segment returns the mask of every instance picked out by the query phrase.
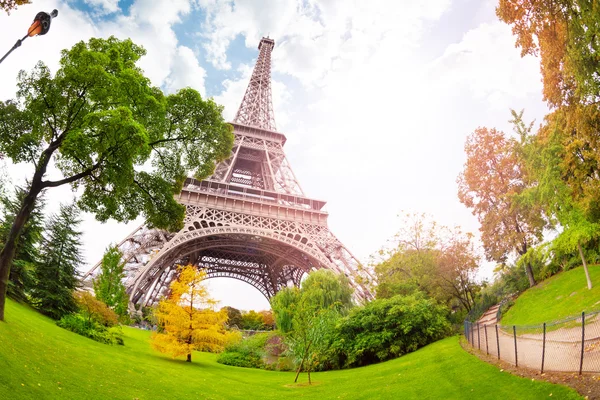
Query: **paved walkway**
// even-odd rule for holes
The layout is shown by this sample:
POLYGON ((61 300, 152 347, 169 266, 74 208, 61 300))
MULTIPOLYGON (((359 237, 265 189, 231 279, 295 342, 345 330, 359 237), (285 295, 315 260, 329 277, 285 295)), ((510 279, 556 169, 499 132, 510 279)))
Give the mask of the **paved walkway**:
MULTIPOLYGON (((569 371, 578 372, 580 368, 582 344, 582 335, 581 318, 559 324, 548 325, 544 344, 543 326, 525 327, 516 326, 516 355, 515 351, 515 335, 511 326, 496 326, 497 322, 496 318, 498 306, 494 306, 485 313, 473 327, 469 340, 473 346, 485 352, 497 356, 500 352, 500 358, 505 361, 534 369, 542 369, 542 357, 544 353, 544 370, 551 371, 569 371)), ((600 313, 587 317, 585 323, 585 335, 582 371, 591 372, 600 372, 600 313)))

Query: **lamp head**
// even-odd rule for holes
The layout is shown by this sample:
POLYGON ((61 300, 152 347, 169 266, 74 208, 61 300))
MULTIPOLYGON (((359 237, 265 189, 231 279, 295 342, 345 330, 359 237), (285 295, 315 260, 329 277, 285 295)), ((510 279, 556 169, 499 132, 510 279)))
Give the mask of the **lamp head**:
POLYGON ((55 9, 49 14, 45 12, 40 12, 35 16, 34 20, 28 30, 28 36, 30 37, 38 35, 45 35, 49 31, 52 19, 58 15, 58 11, 55 9))

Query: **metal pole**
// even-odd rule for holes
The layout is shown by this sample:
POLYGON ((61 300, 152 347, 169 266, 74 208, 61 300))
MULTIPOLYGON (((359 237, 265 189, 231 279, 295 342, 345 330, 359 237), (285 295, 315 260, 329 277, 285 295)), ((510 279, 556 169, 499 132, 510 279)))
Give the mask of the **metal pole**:
POLYGON ((478 349, 481 350, 480 341, 480 326, 479 322, 477 322, 478 338, 478 349))
POLYGON ((17 40, 17 41, 13 47, 0 59, 0 63, 2 63, 16 48, 20 47, 22 43, 28 36, 29 35, 25 35, 22 39, 17 40))
POLYGON ((579 375, 583 374, 582 373, 583 363, 585 344, 584 346, 585 336, 585 312, 582 312, 582 333, 581 352, 580 364, 579 375))
POLYGON ((543 326, 543 346, 542 353, 541 370, 542 375, 544 371, 545 352, 546 340, 546 323, 544 323, 543 326))
POLYGON ((489 355, 488 339, 487 326, 488 325, 484 325, 484 329, 486 345, 486 354, 489 355))
POLYGON ((470 323, 471 340, 471 344, 474 348, 474 334, 473 325, 474 324, 470 323))
POLYGON ((516 326, 514 324, 513 326, 514 343, 515 349, 515 366, 518 367, 518 363, 517 346, 516 330, 516 326))
POLYGON ((497 354, 499 360, 500 358, 500 352, 499 337, 498 330, 498 326, 496 323, 495 327, 497 343, 497 354))

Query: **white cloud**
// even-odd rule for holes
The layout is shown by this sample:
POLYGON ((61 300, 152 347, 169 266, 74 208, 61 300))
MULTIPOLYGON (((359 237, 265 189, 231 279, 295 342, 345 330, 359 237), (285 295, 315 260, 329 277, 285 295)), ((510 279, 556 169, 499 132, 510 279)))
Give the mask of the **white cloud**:
POLYGON ((119 11, 119 0, 84 0, 84 2, 94 8, 98 9, 99 14, 103 15, 104 14, 110 14, 119 11))
POLYGON ((174 92, 183 87, 190 87, 199 91, 204 97, 205 93, 204 83, 206 75, 206 71, 201 67, 196 57, 191 49, 185 46, 179 46, 173 59, 173 65, 170 73, 165 80, 165 85, 168 92, 174 92))

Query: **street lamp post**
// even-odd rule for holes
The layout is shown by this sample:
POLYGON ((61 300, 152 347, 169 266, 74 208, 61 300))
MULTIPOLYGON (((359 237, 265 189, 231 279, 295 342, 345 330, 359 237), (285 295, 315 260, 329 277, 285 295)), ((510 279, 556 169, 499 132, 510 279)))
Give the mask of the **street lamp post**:
POLYGON ((22 43, 26 38, 35 36, 40 35, 45 35, 49 31, 52 19, 58 16, 58 10, 55 9, 49 14, 45 12, 40 12, 35 16, 34 20, 28 30, 27 34, 23 38, 19 39, 11 49, 0 59, 0 63, 6 59, 16 48, 20 47, 22 43))

